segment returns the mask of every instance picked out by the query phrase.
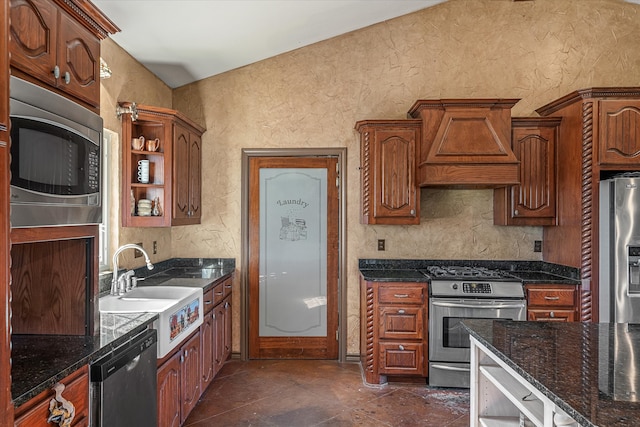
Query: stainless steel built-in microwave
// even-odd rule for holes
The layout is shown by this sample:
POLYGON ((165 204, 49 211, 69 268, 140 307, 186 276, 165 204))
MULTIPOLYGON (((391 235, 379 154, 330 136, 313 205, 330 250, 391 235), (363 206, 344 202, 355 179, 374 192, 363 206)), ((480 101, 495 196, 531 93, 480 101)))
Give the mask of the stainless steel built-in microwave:
POLYGON ((101 145, 103 121, 99 115, 55 93, 15 77, 11 77, 10 86, 11 152, 11 227, 26 227, 95 224, 102 221, 102 213, 100 185, 101 169, 101 145))

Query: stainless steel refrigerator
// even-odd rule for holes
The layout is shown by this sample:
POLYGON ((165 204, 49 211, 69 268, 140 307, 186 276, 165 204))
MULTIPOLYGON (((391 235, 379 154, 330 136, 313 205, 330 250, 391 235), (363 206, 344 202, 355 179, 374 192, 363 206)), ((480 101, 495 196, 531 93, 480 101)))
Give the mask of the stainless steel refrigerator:
POLYGON ((640 323, 640 173, 627 173, 600 182, 600 224, 599 247, 600 262, 599 285, 599 322, 628 323, 640 323))

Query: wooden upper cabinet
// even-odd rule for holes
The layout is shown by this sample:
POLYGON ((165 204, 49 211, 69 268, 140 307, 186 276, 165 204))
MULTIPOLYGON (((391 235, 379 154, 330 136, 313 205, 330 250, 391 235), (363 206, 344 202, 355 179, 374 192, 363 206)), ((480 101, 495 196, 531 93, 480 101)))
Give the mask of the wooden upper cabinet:
POLYGON ((637 166, 640 162, 640 100, 599 100, 599 109, 600 140, 599 149, 599 163, 604 166, 629 165, 637 166))
POLYGON ((11 9, 10 38, 11 65, 48 84, 55 86, 57 82, 53 72, 57 61, 57 20, 59 11, 56 5, 48 0, 10 0, 11 9))
POLYGON ((174 130, 173 195, 173 212, 172 225, 200 224, 201 219, 201 167, 202 157, 201 134, 198 130, 190 130, 186 125, 176 124, 174 130))
POLYGON ((356 122, 356 129, 361 135, 361 185, 362 197, 361 204, 362 210, 361 223, 368 224, 419 224, 420 219, 419 208, 419 191, 415 179, 416 145, 420 140, 421 120, 368 120, 356 122))
POLYGON ((520 161, 519 184, 494 190, 494 223, 498 225, 530 225, 534 226, 549 225, 554 225, 556 220, 556 146, 561 118, 512 118, 512 148, 516 158, 520 161))
MULTIPOLYGON (((137 105, 137 117, 134 121, 130 112, 122 114, 123 161, 122 196, 121 206, 123 226, 144 227, 165 227, 176 225, 199 224, 201 216, 201 158, 202 154, 201 137, 204 129, 178 111, 159 107, 137 105), (137 205, 141 199, 151 200, 153 208, 159 203, 159 210, 152 210, 152 216, 140 216, 137 205), (160 145, 155 151, 146 146, 138 150, 133 145, 133 139, 143 136, 146 141, 158 139, 160 145), (143 160, 148 160, 150 165, 149 182, 141 182, 138 178, 138 163, 143 160)), ((133 104, 129 102, 124 102, 119 105, 128 109, 133 104)))
POLYGON ((119 30, 90 3, 84 2, 49 0, 10 0, 10 42, 11 64, 15 74, 19 77, 46 85, 61 94, 66 95, 86 106, 99 111, 100 79, 99 67, 100 57, 100 41, 110 33, 114 33, 119 30))
POLYGON ((58 62, 60 70, 57 84, 64 91, 96 107, 100 107, 100 41, 88 31, 65 13, 60 13, 60 21, 58 39, 59 44, 58 51, 58 62))

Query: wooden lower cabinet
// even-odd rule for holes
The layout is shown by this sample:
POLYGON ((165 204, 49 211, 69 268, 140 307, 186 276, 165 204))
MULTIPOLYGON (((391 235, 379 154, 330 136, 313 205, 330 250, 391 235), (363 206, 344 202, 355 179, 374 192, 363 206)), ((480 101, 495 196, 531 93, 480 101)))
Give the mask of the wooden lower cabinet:
POLYGON ((231 301, 230 296, 214 308, 214 314, 213 327, 215 335, 214 342, 214 356, 215 372, 217 373, 221 368, 225 361, 229 358, 231 351, 231 301))
POLYGON ((575 286, 567 285, 539 284, 530 284, 525 286, 527 301, 527 320, 532 321, 542 321, 571 322, 577 320, 577 310, 576 299, 577 291, 575 286))
POLYGON ((228 279, 205 292, 204 297, 204 317, 203 322, 198 331, 190 336, 174 353, 160 361, 157 374, 158 422, 158 427, 178 427, 183 424, 203 393, 213 380, 231 353, 231 299, 232 279, 228 279))
POLYGON ((212 381, 216 373, 215 367, 216 368, 214 356, 215 331, 214 326, 213 311, 211 310, 204 315, 203 324, 201 327, 201 353, 202 357, 201 388, 204 391, 212 381))
POLYGON ((179 427, 181 423, 180 385, 181 361, 182 353, 178 352, 163 363, 158 369, 157 377, 158 423, 158 427, 179 427))
POLYGON ((199 330, 182 344, 178 351, 163 362, 158 368, 158 427, 180 426, 186 419, 191 411, 195 406, 201 394, 201 354, 200 347, 201 331, 199 330))
MULTIPOLYGON (((89 425, 89 385, 88 366, 84 366, 59 382, 65 386, 62 396, 73 404, 75 408, 75 416, 70 426, 73 427, 84 427, 89 425)), ((49 406, 51 399, 55 397, 55 393, 52 388, 42 392, 16 409, 14 427, 38 427, 52 425, 47 423, 47 420, 50 415, 49 406)))
POLYGON ((361 279, 361 357, 367 383, 374 384, 386 383, 388 375, 424 377, 428 376, 427 298, 427 283, 399 282, 369 282, 361 279))

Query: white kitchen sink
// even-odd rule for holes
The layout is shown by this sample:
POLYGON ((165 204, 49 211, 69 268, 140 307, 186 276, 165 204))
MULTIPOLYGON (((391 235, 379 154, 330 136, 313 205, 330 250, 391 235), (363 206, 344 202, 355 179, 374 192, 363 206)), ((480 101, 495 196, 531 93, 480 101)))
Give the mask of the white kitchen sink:
POLYGON ((177 346, 203 323, 203 291, 201 287, 149 286, 135 289, 121 296, 108 295, 99 299, 99 312, 104 313, 118 313, 149 312, 158 313, 158 320, 154 321, 153 326, 158 332, 158 358, 162 358, 177 346))

